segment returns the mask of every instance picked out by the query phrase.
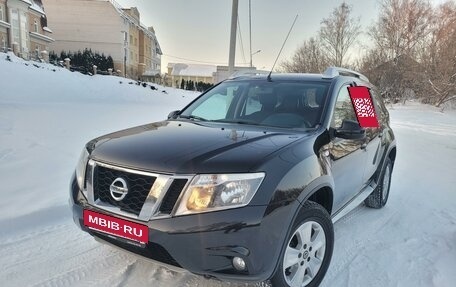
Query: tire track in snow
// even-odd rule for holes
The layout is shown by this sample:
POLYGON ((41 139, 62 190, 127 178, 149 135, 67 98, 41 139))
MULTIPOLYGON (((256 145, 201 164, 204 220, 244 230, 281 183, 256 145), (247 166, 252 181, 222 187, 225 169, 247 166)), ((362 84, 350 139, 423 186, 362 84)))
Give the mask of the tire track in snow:
MULTIPOLYGON (((60 272, 52 277, 46 279, 32 286, 54 287, 53 286, 61 287, 80 285, 85 285, 91 280, 82 281, 95 273, 97 279, 93 282, 96 286, 100 283, 96 281, 101 281, 100 274, 109 278, 113 274, 116 272, 119 266, 126 266, 123 264, 127 264, 125 272, 135 262, 135 258, 130 258, 125 254, 106 251, 105 250, 98 254, 98 250, 94 249, 95 252, 90 252, 86 254, 88 258, 82 262, 80 260, 82 256, 72 257, 80 264, 77 266, 72 268, 68 268, 68 265, 73 265, 72 259, 70 264, 65 263, 63 268, 59 268, 60 272)), ((88 285, 93 285, 89 283, 88 285)))
POLYGON ((7 149, 9 148, 1 150, 0 151, 0 160, 2 160, 8 156, 9 155, 13 153, 15 151, 12 149, 7 149))
POLYGON ((403 122, 395 121, 392 125, 393 129, 402 129, 413 130, 421 132, 431 133, 436 135, 447 136, 456 136, 456 125, 446 124, 441 124, 437 125, 433 124, 422 124, 414 122, 403 122))
POLYGON ((0 263, 3 267, 0 271, 0 277, 7 278, 7 286, 19 286, 26 281, 31 286, 74 286, 89 274, 106 274, 105 270, 114 269, 118 266, 133 261, 127 254, 116 252, 104 246, 98 244, 89 236, 79 231, 69 219, 57 225, 46 225, 38 227, 25 237, 18 236, 19 240, 13 245, 14 238, 7 238, 8 243, 1 246, 0 253, 0 263), (38 234, 35 238, 31 234, 38 234))
POLYGON ((125 286, 127 280, 132 273, 135 267, 136 267, 137 261, 135 261, 130 264, 126 266, 124 271, 123 271, 119 274, 119 278, 115 281, 119 281, 118 282, 114 284, 110 284, 110 286, 116 286, 118 287, 125 286))
MULTIPOLYGON (((6 278, 6 284, 1 286, 21 286, 25 281, 27 286, 45 287, 88 286, 140 286, 149 285, 158 287, 183 286, 202 287, 217 286, 221 287, 250 286, 267 287, 267 283, 257 284, 239 284, 207 279, 184 271, 180 273, 172 271, 136 256, 96 242, 92 237, 80 231, 68 217, 64 217, 59 220, 48 220, 45 225, 37 225, 33 228, 28 229, 28 227, 9 237, 0 237, 0 263, 3 267, 0 271, 0 278, 6 278)), ((16 221, 20 222, 25 221, 31 216, 26 216, 16 221)))
POLYGON ((183 286, 188 287, 271 287, 270 283, 266 282, 254 283, 242 283, 224 282, 213 279, 206 279, 196 276, 191 275, 193 276, 187 280, 183 286))
MULTIPOLYGON (((347 229, 345 225, 352 224, 352 221, 356 221, 366 216, 366 213, 373 211, 362 204, 348 214, 335 224, 335 240, 334 251, 332 261, 322 284, 322 286, 334 286, 333 281, 345 282, 350 285, 350 266, 361 254, 365 254, 365 250, 370 247, 371 242, 376 242, 376 246, 387 247, 384 242, 376 240, 377 234, 394 218, 397 213, 397 211, 390 213, 375 220, 364 226, 363 233, 351 234, 354 239, 353 241, 343 240, 338 237, 338 233, 347 229), (339 277, 344 275, 347 276, 346 280, 335 280, 339 277), (341 273, 347 271, 346 275, 341 273)), ((382 272, 382 269, 378 269, 378 271, 369 283, 369 286, 377 286, 381 287, 388 286, 388 276, 382 272)))

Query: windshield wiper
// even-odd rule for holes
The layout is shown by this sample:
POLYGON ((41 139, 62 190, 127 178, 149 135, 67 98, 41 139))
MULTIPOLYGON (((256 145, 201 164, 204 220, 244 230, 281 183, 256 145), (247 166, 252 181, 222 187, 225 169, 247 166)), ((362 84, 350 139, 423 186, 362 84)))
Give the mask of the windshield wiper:
POLYGON ((188 119, 192 120, 207 121, 209 120, 206 119, 198 116, 192 115, 179 115, 178 118, 188 119))
POLYGON ((251 121, 241 120, 215 120, 214 122, 231 123, 245 125, 260 125, 260 123, 255 122, 251 121))

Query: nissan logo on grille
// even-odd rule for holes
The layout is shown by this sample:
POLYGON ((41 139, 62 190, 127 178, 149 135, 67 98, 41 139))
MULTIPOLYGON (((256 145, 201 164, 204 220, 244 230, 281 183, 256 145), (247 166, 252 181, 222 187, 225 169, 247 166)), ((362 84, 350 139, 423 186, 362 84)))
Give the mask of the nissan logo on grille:
POLYGON ((128 193, 128 187, 127 183, 124 179, 119 177, 114 180, 110 186, 110 193, 113 199, 117 201, 119 201, 123 200, 128 193))

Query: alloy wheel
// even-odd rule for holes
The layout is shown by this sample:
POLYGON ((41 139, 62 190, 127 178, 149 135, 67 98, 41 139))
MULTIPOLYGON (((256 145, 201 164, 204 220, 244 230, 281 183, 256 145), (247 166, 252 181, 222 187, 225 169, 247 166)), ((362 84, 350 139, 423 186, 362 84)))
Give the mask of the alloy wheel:
POLYGON ((284 277, 289 286, 296 287, 300 287, 307 286, 313 279, 316 276, 322 265, 325 254, 326 246, 326 236, 323 227, 318 222, 312 221, 305 222, 297 228, 286 247, 283 263, 283 271, 284 277))

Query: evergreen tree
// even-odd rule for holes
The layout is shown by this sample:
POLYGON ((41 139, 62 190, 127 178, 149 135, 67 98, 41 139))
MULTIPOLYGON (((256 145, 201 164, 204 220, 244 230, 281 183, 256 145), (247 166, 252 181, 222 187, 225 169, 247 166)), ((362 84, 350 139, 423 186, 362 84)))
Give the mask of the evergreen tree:
POLYGON ((62 51, 60 55, 60 59, 63 61, 64 60, 68 57, 66 52, 64 51, 62 51))
POLYGON ((113 58, 109 55, 107 58, 106 63, 107 61, 107 67, 108 69, 111 68, 113 69, 114 67, 113 58))
POLYGON ((108 69, 107 64, 107 59, 103 52, 99 60, 99 69, 105 71, 108 69))
POLYGON ((52 50, 49 54, 50 63, 51 62, 56 63, 58 60, 58 55, 53 51, 52 50))
POLYGON ((106 71, 110 68, 114 67, 113 59, 111 56, 105 57, 104 53, 100 54, 96 52, 94 52, 90 49, 84 49, 84 52, 80 50, 76 52, 67 51, 69 52, 62 51, 59 56, 53 52, 50 52, 50 59, 54 61, 64 61, 65 58, 70 58, 71 62, 70 62, 72 67, 78 67, 81 71, 92 72, 93 65, 96 65, 99 71, 106 71))

